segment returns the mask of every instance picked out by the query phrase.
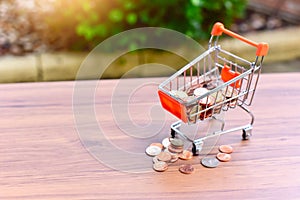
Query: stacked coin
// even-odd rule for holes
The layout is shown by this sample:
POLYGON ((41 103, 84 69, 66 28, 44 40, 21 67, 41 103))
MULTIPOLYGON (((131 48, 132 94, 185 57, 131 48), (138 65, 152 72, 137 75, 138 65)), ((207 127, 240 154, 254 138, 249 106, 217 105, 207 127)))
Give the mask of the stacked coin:
MULTIPOLYGON (((212 116, 212 109, 209 109, 205 111, 202 111, 210 107, 215 103, 215 99, 211 96, 204 96, 206 97, 199 99, 198 104, 198 105, 189 106, 187 109, 187 115, 189 119, 189 121, 195 123, 198 119, 203 120, 207 118, 212 116)), ((191 86, 187 91, 187 93, 189 96, 184 99, 189 99, 193 100, 194 99, 188 97, 192 96, 195 98, 202 96, 208 93, 210 89, 214 89, 215 88, 217 83, 212 81, 213 80, 208 80, 199 84, 191 86)))
POLYGON ((184 148, 184 146, 183 148, 184 144, 183 141, 177 138, 175 138, 171 140, 170 143, 169 147, 168 148, 169 152, 174 153, 175 153, 179 154, 183 152, 184 148))
POLYGON ((214 99, 216 98, 212 95, 207 95, 209 91, 213 89, 219 85, 219 81, 218 78, 212 76, 208 76, 198 80, 198 83, 193 84, 189 85, 185 85, 184 90, 172 90, 170 91, 170 95, 177 99, 181 99, 184 103, 184 106, 186 106, 186 114, 188 119, 190 123, 196 123, 198 119, 203 120, 210 117, 215 113, 219 113, 221 111, 220 107, 216 109, 211 108, 211 109, 208 108, 212 107, 214 103, 215 104, 223 100, 223 99, 219 100, 225 95, 219 95, 217 100, 214 99), (205 96, 197 101, 195 99, 200 98, 198 97, 205 96), (215 110, 215 112, 212 111, 215 110), (207 111, 202 111, 205 110, 207 111))
POLYGON ((188 95, 186 92, 178 90, 174 90, 170 91, 170 94, 174 96, 175 97, 182 99, 186 98, 188 95))
POLYGON ((202 110, 204 110, 200 113, 199 118, 201 120, 203 120, 207 118, 212 116, 213 112, 212 114, 213 109, 211 108, 210 108, 214 103, 215 100, 214 99, 212 96, 208 96, 200 100, 199 101, 199 105, 200 105, 202 110), (208 109, 209 108, 211 109, 208 109), (206 110, 207 109, 209 110, 206 110), (207 111, 204 111, 205 110, 207 111))
POLYGON ((201 83, 192 85, 188 88, 186 92, 188 96, 193 96, 194 95, 194 91, 198 88, 203 88, 203 82, 201 83))
POLYGON ((224 94, 220 91, 218 92, 212 93, 211 96, 214 100, 215 101, 214 104, 219 104, 219 105, 214 107, 214 109, 213 113, 216 114, 220 113, 223 105, 222 103, 225 99, 224 94))
POLYGON ((189 121, 193 123, 197 123, 196 122, 199 116, 199 114, 197 114, 201 111, 201 107, 195 99, 197 98, 194 96, 189 96, 184 99, 185 102, 192 102, 194 100, 196 101, 192 103, 187 106, 186 107, 187 116, 189 121))
POLYGON ((224 87, 222 91, 223 95, 227 98, 225 99, 230 99, 232 98, 228 104, 228 105, 232 107, 236 105, 238 93, 237 89, 236 89, 232 87, 229 86, 225 88, 224 87))
POLYGON ((205 87, 209 90, 211 90, 217 87, 218 86, 216 82, 210 81, 212 82, 207 83, 207 87, 205 87))

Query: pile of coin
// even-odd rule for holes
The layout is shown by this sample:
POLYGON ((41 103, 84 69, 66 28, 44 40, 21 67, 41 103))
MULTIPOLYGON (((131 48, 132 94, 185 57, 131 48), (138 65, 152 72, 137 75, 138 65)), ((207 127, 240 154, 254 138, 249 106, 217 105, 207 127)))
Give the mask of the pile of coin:
POLYGON ((170 141, 170 145, 168 147, 168 151, 172 153, 179 154, 183 152, 184 148, 184 146, 183 148, 184 144, 182 140, 177 138, 172 139, 170 141))
MULTIPOLYGON (((166 138, 160 143, 153 143, 149 145, 146 149, 146 154, 152 157, 153 165, 153 170, 160 172, 166 171, 171 163, 175 163, 179 159, 185 160, 189 160, 193 158, 193 154, 189 151, 184 149, 184 144, 182 140, 177 138, 166 138)), ((232 146, 228 145, 219 145, 219 153, 215 156, 211 156, 205 157, 201 159, 201 164, 205 167, 210 168, 214 168, 218 166, 220 162, 227 162, 231 160, 231 154, 233 150, 232 146)), ((194 172, 194 167, 190 164, 184 164, 179 166, 179 172, 186 174, 190 174, 194 172)))
MULTIPOLYGON (((161 142, 163 143, 153 143, 149 145, 146 149, 146 154, 152 157, 153 157, 153 168, 155 171, 162 172, 167 170, 170 163, 174 163, 179 159, 185 160, 189 160, 193 158, 193 153, 187 150, 184 150, 184 143, 181 139, 175 138, 166 138, 161 142)), ((179 171, 185 174, 189 174, 194 172, 194 170, 193 166, 189 164, 187 164, 179 166, 179 171)))
POLYGON ((196 123, 198 119, 203 120, 211 116, 216 113, 220 113, 222 105, 214 106, 215 105, 221 102, 225 99, 224 92, 217 92, 210 95, 205 95, 211 90, 218 86, 218 84, 220 84, 217 79, 206 79, 206 80, 201 82, 201 83, 191 85, 191 86, 184 90, 171 90, 170 93, 171 96, 181 99, 184 102, 186 102, 186 109, 187 115, 189 122, 196 123), (198 99, 201 96, 205 96, 204 98, 198 99))

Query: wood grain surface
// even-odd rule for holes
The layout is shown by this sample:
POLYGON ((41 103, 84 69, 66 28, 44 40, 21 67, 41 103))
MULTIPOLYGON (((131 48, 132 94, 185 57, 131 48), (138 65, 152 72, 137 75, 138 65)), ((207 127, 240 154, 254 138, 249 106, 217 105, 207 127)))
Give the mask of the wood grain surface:
MULTIPOLYGON (((261 76, 253 104, 250 108, 256 117, 252 137, 247 141, 241 141, 241 132, 230 133, 222 136, 209 154, 216 155, 219 144, 231 144, 234 149, 231 162, 222 162, 217 168, 211 169, 203 167, 200 163, 201 156, 188 161, 183 161, 170 165, 166 172, 154 172, 151 168, 152 159, 144 154, 145 148, 152 142, 158 142, 169 135, 169 126, 175 119, 159 107, 156 91, 157 85, 162 79, 156 78, 146 79, 100 80, 97 88, 90 88, 95 94, 95 112, 91 114, 97 119, 99 130, 114 148, 118 148, 123 154, 108 151, 97 152, 96 146, 104 145, 106 141, 97 141, 97 137, 86 142, 80 131, 90 129, 88 111, 90 105, 83 105, 82 121, 76 121, 72 104, 75 82, 54 82, 7 84, 0 85, 1 96, 0 101, 0 199, 26 199, 31 200, 52 199, 207 199, 300 199, 300 100, 300 73, 287 74, 265 74, 261 76), (179 165, 185 163, 194 164, 195 172, 189 175, 181 174, 178 170, 179 165), (143 130, 151 132, 153 128, 153 135, 136 135, 143 130), (156 118, 151 118, 156 112, 165 114, 156 118), (138 160, 131 155, 137 155, 138 160)), ((226 127, 236 126, 247 121, 247 116, 236 109, 226 112, 226 127)), ((95 84, 91 81, 81 81, 88 87, 95 84)))

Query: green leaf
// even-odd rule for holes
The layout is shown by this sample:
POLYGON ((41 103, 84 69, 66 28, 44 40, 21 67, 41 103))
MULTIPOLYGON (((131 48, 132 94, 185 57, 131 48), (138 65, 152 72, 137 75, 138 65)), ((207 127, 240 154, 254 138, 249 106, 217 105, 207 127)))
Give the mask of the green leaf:
POLYGON ((106 26, 104 24, 100 24, 96 26, 95 29, 96 34, 102 37, 106 37, 108 32, 106 26))
POLYGON ((128 24, 132 25, 136 23, 137 21, 137 15, 134 13, 129 13, 126 17, 126 22, 127 20, 128 24))
POLYGON ((110 11, 109 14, 109 19, 113 22, 121 22, 123 19, 123 12, 121 10, 117 9, 114 9, 110 11))

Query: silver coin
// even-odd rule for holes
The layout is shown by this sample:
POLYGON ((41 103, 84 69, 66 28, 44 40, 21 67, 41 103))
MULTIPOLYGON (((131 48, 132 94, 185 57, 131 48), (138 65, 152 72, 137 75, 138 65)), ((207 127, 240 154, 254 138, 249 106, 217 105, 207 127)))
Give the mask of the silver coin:
POLYGON ((238 95, 238 91, 235 89, 231 87, 227 87, 225 88, 224 89, 223 87, 222 92, 226 98, 236 97, 238 95))
POLYGON ((171 140, 171 146, 172 144, 175 148, 178 147, 183 147, 184 144, 182 140, 177 138, 173 138, 175 139, 171 140))
POLYGON ((202 165, 209 168, 214 168, 218 166, 219 164, 219 160, 217 158, 213 157, 206 157, 202 159, 201 162, 202 165))
POLYGON ((163 148, 168 148, 168 147, 170 144, 170 139, 169 138, 165 138, 164 140, 163 138, 162 145, 165 147, 163 148))
POLYGON ((208 89, 204 88, 199 88, 195 89, 193 93, 194 93, 195 96, 201 96, 207 93, 208 91, 208 89))
POLYGON ((170 94, 178 98, 183 99, 187 97, 188 96, 186 92, 177 90, 173 90, 169 92, 172 93, 170 94))
POLYGON ((168 164, 167 163, 162 161, 159 161, 153 164, 153 168, 155 171, 162 172, 167 170, 168 168, 168 164))
POLYGON ((146 154, 150 156, 155 156, 161 153, 161 148, 160 148, 157 146, 148 146, 146 149, 146 154))
POLYGON ((211 96, 212 97, 215 99, 216 103, 219 103, 223 101, 224 99, 224 97, 222 93, 220 92, 214 92, 216 93, 212 93, 211 96))

